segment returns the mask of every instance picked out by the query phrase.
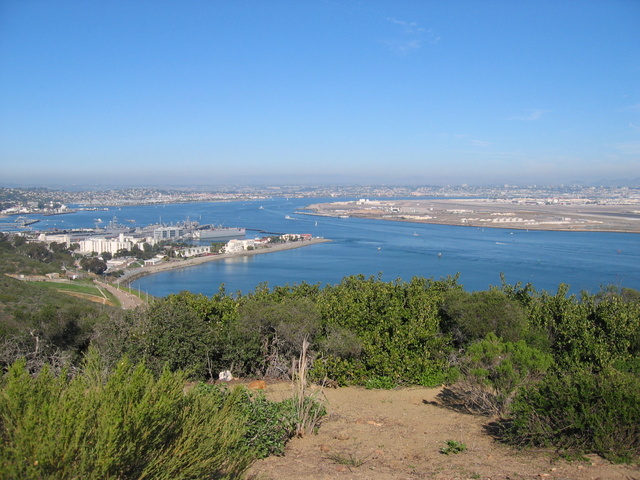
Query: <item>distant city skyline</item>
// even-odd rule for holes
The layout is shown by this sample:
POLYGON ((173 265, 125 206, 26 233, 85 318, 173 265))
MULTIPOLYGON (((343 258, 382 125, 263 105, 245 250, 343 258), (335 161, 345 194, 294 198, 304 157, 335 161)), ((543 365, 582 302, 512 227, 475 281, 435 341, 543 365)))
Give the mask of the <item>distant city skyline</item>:
POLYGON ((49 0, 4 0, 0 5, 0 185, 118 185, 321 184, 532 185, 622 182, 640 178, 640 2, 632 0, 511 2, 507 1, 310 1, 130 1, 93 2, 49 0))

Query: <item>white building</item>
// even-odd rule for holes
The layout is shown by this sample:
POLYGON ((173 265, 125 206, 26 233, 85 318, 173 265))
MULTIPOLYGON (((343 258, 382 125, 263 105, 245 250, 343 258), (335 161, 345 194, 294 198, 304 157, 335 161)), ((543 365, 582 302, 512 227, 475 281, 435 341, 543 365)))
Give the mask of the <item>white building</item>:
POLYGON ((154 229, 153 234, 155 241, 167 240, 171 240, 181 238, 184 234, 184 228, 179 226, 170 226, 166 227, 162 227, 154 229))
POLYGON ((131 237, 126 237, 121 233, 117 239, 107 239, 103 237, 89 237, 79 242, 80 248, 80 253, 89 253, 94 252, 98 253, 107 252, 114 254, 120 250, 125 250, 130 251, 135 244, 142 241, 131 237))
POLYGON ((59 243, 63 243, 69 248, 72 242, 71 236, 67 234, 62 234, 48 235, 42 232, 38 237, 39 241, 49 244, 53 242, 59 243))
POLYGON ((164 256, 160 255, 158 255, 150 259, 145 260, 144 262, 144 266, 152 266, 156 265, 160 263, 164 260, 164 256))
POLYGON ((176 250, 176 254, 183 257, 188 258, 193 256, 209 254, 211 253, 211 246, 195 246, 187 248, 176 250))
POLYGON ((285 241, 310 240, 312 239, 312 234, 296 234, 288 233, 290 234, 285 234, 281 235, 281 238, 285 241))
POLYGON ((244 251, 250 248, 255 248, 255 239, 231 239, 223 248, 224 253, 236 253, 244 251))
POLYGON ((116 258, 118 259, 113 259, 106 261, 108 271, 109 270, 114 270, 127 267, 131 262, 131 258, 116 258))

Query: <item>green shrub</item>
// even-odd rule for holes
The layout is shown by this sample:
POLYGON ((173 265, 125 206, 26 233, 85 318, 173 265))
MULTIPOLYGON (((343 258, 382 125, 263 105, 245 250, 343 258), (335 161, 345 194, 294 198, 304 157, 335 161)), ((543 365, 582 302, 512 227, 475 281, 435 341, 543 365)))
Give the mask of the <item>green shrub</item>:
POLYGON ((165 371, 157 380, 146 367, 121 361, 114 372, 108 375, 96 356, 92 354, 85 363, 83 373, 70 380, 64 375, 55 376, 45 367, 37 377, 30 377, 23 362, 15 363, 2 378, 0 401, 0 470, 6 478, 37 479, 66 479, 73 478, 94 479, 115 478, 144 479, 239 478, 254 457, 244 442, 244 420, 233 406, 236 401, 235 395, 225 399, 213 395, 184 394, 184 374, 165 371))
POLYGON ((316 383, 321 384, 328 380, 334 382, 339 386, 345 386, 355 384, 359 385, 363 383, 366 374, 364 366, 358 360, 349 360, 333 356, 323 358, 316 358, 309 372, 309 379, 316 383))
POLYGON ((575 450, 582 453, 596 453, 614 461, 628 461, 640 455, 640 378, 632 374, 620 372, 610 368, 597 373, 584 369, 566 373, 558 372, 547 376, 543 381, 522 390, 511 405, 512 423, 506 435, 515 443, 549 446, 568 451, 575 450))
POLYGON ((367 379, 365 383, 365 388, 370 389, 387 389, 387 390, 395 388, 397 386, 397 382, 392 377, 386 376, 375 376, 367 379))
POLYGON ((510 299, 506 294, 498 290, 481 291, 470 293, 454 290, 447 293, 441 307, 441 314, 443 318, 442 327, 445 332, 451 334, 454 340, 458 346, 463 346, 482 339, 489 333, 493 333, 507 341, 517 341, 524 338, 527 332, 527 321, 524 308, 515 300, 510 299))
POLYGON ((454 454, 458 454, 466 451, 467 447, 464 443, 453 440, 447 440, 445 447, 441 448, 440 453, 447 455, 454 454))
POLYGON ((259 354, 258 373, 265 376, 280 378, 285 378, 289 376, 292 362, 300 353, 300 347, 303 343, 303 339, 308 338, 313 343, 316 335, 320 328, 320 317, 315 305, 311 300, 286 297, 277 301, 266 300, 259 296, 246 298, 239 308, 238 329, 242 337, 247 339, 246 344, 256 344, 260 346, 259 354))
POLYGON ((254 392, 242 387, 238 387, 233 391, 223 386, 204 384, 200 383, 196 389, 197 394, 213 395, 225 401, 233 396, 233 408, 244 417, 246 430, 244 436, 248 448, 252 450, 257 458, 262 458, 272 455, 282 455, 287 442, 294 436, 296 427, 295 410, 292 400, 288 399, 280 402, 268 401, 262 392, 254 392))
POLYGON ((540 379, 551 366, 553 361, 552 356, 529 346, 524 341, 512 342, 504 342, 491 332, 485 339, 470 345, 459 366, 461 378, 454 388, 465 404, 472 411, 497 414, 505 413, 518 389, 523 386, 540 379))
POLYGON ((393 377, 400 383, 416 384, 425 381, 425 372, 431 372, 436 369, 447 370, 447 357, 451 348, 448 338, 442 335, 439 329, 440 318, 438 308, 445 292, 458 289, 455 278, 438 281, 417 277, 412 278, 410 282, 404 282, 399 279, 393 282, 383 282, 378 278, 360 275, 344 278, 340 284, 325 287, 318 299, 318 308, 323 318, 326 340, 319 345, 329 350, 319 352, 327 355, 356 357, 364 368, 368 377, 393 377), (340 352, 335 346, 343 347, 350 345, 358 349, 340 352), (337 331, 340 337, 336 342, 332 337, 337 331))
POLYGON ((156 303, 146 310, 137 310, 130 314, 132 319, 125 351, 129 357, 139 362, 143 361, 157 376, 165 367, 172 371, 188 370, 194 378, 207 378, 212 373, 207 371, 207 362, 209 347, 210 325, 204 321, 192 310, 170 300, 165 300, 156 303))
POLYGON ((625 302, 617 296, 601 298, 584 293, 579 300, 574 296, 567 296, 568 286, 560 285, 555 296, 544 293, 529 305, 529 318, 532 326, 546 330, 551 341, 551 348, 557 362, 569 369, 587 367, 604 368, 619 360, 625 360, 636 355, 640 350, 640 303, 632 301, 625 302))

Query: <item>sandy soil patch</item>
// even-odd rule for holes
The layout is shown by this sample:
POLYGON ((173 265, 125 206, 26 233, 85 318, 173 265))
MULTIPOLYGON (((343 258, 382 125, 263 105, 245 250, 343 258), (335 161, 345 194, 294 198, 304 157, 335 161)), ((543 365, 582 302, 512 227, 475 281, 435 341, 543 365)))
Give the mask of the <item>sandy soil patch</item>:
MULTIPOLYGON (((537 450, 519 451, 496 441, 490 434, 491 419, 458 412, 443 406, 438 396, 442 389, 408 388, 392 390, 367 390, 363 388, 350 387, 324 390, 330 414, 325 418, 317 434, 294 439, 288 445, 284 456, 267 458, 254 464, 246 478, 258 480, 331 479, 377 480, 427 479, 443 480, 456 479, 565 479, 640 480, 640 468, 636 465, 615 465, 597 456, 590 456, 583 461, 569 462, 558 458, 554 453, 537 450), (462 453, 447 455, 440 452, 449 439, 464 443, 468 449, 462 453)), ((266 393, 274 399, 283 398, 292 392, 289 384, 269 385, 266 393)))

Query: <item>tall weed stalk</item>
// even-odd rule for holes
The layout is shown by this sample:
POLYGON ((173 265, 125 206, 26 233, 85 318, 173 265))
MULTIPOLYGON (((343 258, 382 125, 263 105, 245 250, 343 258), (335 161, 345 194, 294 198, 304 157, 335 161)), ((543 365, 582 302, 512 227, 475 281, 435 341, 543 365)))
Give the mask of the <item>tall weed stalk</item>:
POLYGON ((314 391, 310 391, 308 387, 307 376, 308 365, 307 352, 309 345, 308 339, 304 338, 302 344, 301 353, 294 365, 294 369, 292 377, 293 381, 293 400, 295 407, 296 428, 295 432, 296 436, 301 437, 310 432, 313 432, 318 425, 320 418, 326 414, 324 392, 322 387, 318 390, 314 391))

